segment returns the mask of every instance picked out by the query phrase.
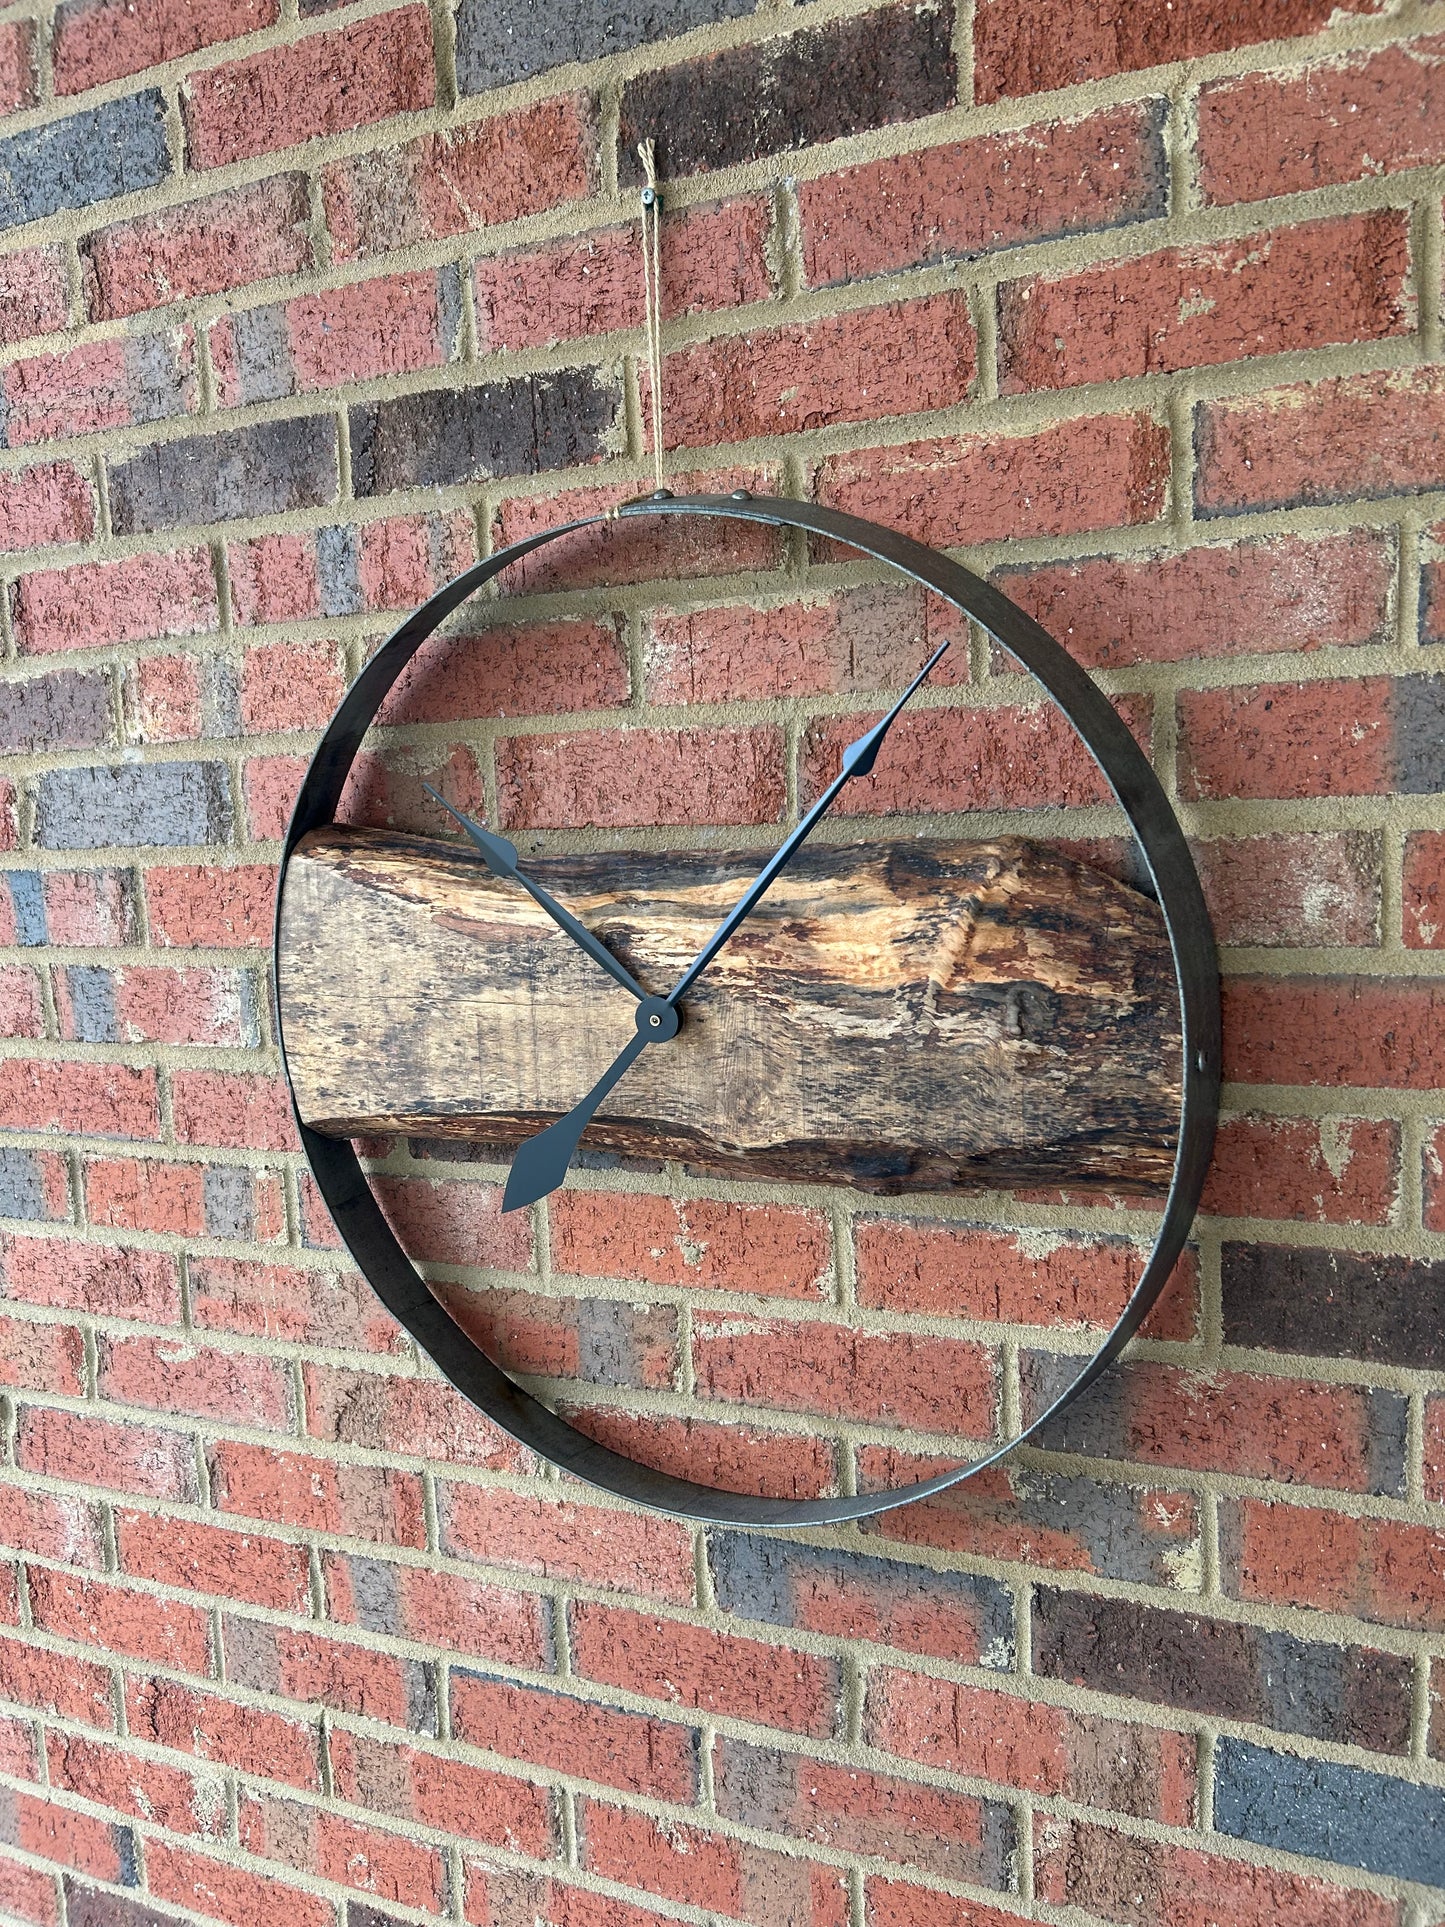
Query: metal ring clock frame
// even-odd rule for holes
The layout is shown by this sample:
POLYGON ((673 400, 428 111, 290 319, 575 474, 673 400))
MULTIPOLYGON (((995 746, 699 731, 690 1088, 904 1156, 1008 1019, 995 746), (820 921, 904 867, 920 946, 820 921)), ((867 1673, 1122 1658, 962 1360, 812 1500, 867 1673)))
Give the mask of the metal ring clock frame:
POLYGON ((348 1250, 378 1296, 456 1388, 510 1436, 577 1478, 631 1502, 701 1521, 756 1527, 801 1527, 856 1520, 942 1491, 994 1464, 1072 1404, 1118 1356, 1155 1302, 1186 1242, 1209 1166, 1217 1120, 1221 1074, 1221 1028, 1217 958, 1208 910, 1185 838, 1153 769, 1105 694, 1046 631, 999 591, 957 563, 900 533, 826 507, 748 494, 679 497, 662 490, 606 514, 582 518, 519 541, 461 573, 405 620, 369 660, 336 711, 306 772, 283 845, 278 883, 275 957, 278 1035, 291 1089, 280 1015, 280 913, 290 855, 306 834, 331 822, 360 744, 379 707, 420 646, 461 603, 513 563, 563 536, 606 522, 659 517, 719 518, 803 531, 835 541, 891 566, 969 616, 1026 667, 1057 703, 1097 762, 1135 832, 1163 912, 1178 984, 1183 1040, 1182 1106, 1172 1179, 1152 1251, 1120 1317, 1068 1389, 1017 1435, 985 1456, 907 1486, 859 1495, 803 1500, 760 1497, 704 1485, 642 1465, 588 1438, 513 1381, 457 1325, 417 1272, 382 1214, 350 1140, 322 1137, 302 1122, 291 1091, 301 1143, 316 1182, 348 1250))

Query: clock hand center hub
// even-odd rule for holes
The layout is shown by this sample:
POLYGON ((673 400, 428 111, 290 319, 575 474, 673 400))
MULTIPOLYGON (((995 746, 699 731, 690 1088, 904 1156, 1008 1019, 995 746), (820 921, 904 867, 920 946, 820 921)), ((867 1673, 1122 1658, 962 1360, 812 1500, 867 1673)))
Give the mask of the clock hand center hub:
POLYGON ((677 1008, 664 997, 650 996, 640 1001, 634 1014, 637 1031, 649 1043, 667 1040, 674 1036, 679 1028, 680 1018, 677 1008))

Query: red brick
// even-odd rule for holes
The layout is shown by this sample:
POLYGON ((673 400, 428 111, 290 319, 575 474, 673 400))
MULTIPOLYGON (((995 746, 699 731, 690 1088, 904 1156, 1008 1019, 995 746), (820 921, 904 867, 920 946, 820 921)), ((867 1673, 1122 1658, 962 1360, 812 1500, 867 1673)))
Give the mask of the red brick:
POLYGON ((196 1163, 173 1163, 161 1159, 94 1158, 84 1161, 86 1212, 90 1223, 117 1228, 205 1236, 204 1181, 206 1167, 196 1163))
POLYGON ((31 1867, 13 1859, 0 1848, 0 1865, 7 1905, 20 1921, 39 1927, 59 1927, 60 1915, 57 1894, 57 1875, 53 1872, 31 1867))
POLYGON ((520 1685, 458 1670, 451 1678, 452 1733, 458 1738, 486 1748, 514 1761, 526 1762, 652 1798, 691 1804, 698 1792, 698 1737, 690 1727, 574 1698, 564 1691, 520 1685))
POLYGON ((38 1782, 40 1778, 40 1751, 38 1742, 42 1731, 32 1720, 6 1716, 0 1722, 0 1757, 4 1762, 4 1771, 16 1778, 38 1782))
POLYGON ((1191 838, 1191 847, 1208 902, 1218 941, 1223 945, 1294 946, 1374 946, 1380 942, 1382 843, 1376 832, 1291 832, 1238 838, 1191 838))
POLYGON ((126 738, 131 742, 160 743, 194 740, 205 734, 201 660, 194 653, 188 652, 148 657, 130 665, 124 674, 123 695, 126 738))
POLYGON ((99 1519, 94 1505, 88 1500, 33 1491, 17 1485, 7 1476, 0 1484, 0 1542, 20 1552, 33 1552, 40 1557, 70 1565, 96 1569, 102 1564, 99 1519))
POLYGON ((767 1927, 847 1927, 846 1876, 839 1869, 810 1866, 805 1861, 706 1829, 587 1799, 580 1803, 579 1835, 587 1871, 680 1902, 767 1927))
POLYGON ((238 1072, 176 1071, 171 1078, 176 1141, 235 1149, 292 1150, 297 1144, 287 1089, 279 1076, 238 1072))
POLYGON ((55 1714, 60 1718, 112 1730, 115 1720, 109 1668, 70 1655, 44 1651, 23 1634, 13 1638, 0 1634, 0 1693, 8 1701, 55 1714))
POLYGON ((271 308, 224 315, 210 325, 209 342, 221 406, 310 393, 350 383, 440 366, 447 360, 447 344, 441 336, 437 274, 413 272, 357 283, 299 297, 271 308), (256 342, 257 323, 264 327, 264 341, 256 342))
POLYGON ((455 1287, 433 1283, 432 1288, 456 1323, 507 1373, 565 1378, 650 1389, 674 1390, 678 1373, 678 1314, 674 1307, 638 1305, 598 1299, 545 1296, 526 1290, 455 1287))
POLYGON ((31 21, 13 21, 0 28, 0 114, 10 114, 23 107, 33 105, 36 98, 35 23, 31 21))
POLYGON ((0 1384, 18 1389, 46 1391, 73 1397, 82 1395, 84 1343, 79 1329, 49 1322, 43 1324, 0 1317, 0 1384))
POLYGON ((0 551, 12 551, 85 541, 95 532, 95 509, 89 477, 71 463, 59 461, 0 473, 0 551))
POLYGON ((1227 980, 1225 992, 1225 1077, 1239 1082, 1437 1090, 1445 1086, 1445 986, 1437 981, 1362 977, 1295 979, 1264 977, 1227 980))
POLYGON ((222 1621, 228 1682, 306 1705, 322 1705, 363 1718, 427 1728, 435 1724, 433 1692, 424 1668, 415 1661, 335 1638, 327 1630, 298 1630, 227 1615, 222 1621))
POLYGON ((0 1035, 15 1038, 38 1039, 44 1037, 45 1021, 39 981, 35 971, 24 965, 0 965, 0 1035))
MULTIPOLYGON (((852 782, 832 807, 834 817, 987 808, 1075 807, 1105 800, 1109 793, 1103 775, 1060 709, 1048 702, 1027 708, 1011 705, 906 711, 892 730, 875 774, 852 782)), ((837 774, 843 749, 878 718, 875 712, 823 718, 807 726, 800 748, 800 790, 807 801, 815 798, 837 774)), ((1147 749, 1152 724, 1148 697, 1121 697, 1116 706, 1147 749)))
POLYGON ((867 421, 952 407, 970 397, 976 373, 976 341, 965 295, 952 292, 751 334, 726 336, 670 354, 663 365, 665 440, 668 448, 684 448, 770 435, 804 432, 842 421, 867 421))
POLYGON ((1445 485, 1445 370, 1426 368, 1352 376, 1276 389, 1241 399, 1201 403, 1198 411, 1196 505, 1202 516, 1242 509, 1312 505, 1414 492, 1445 485))
POLYGON ((335 1903, 280 1881, 273 1872, 252 1872, 195 1852, 148 1839, 146 1862, 148 1888, 155 1897, 191 1907, 204 1915, 227 1922, 230 1927, 273 1927, 279 1916, 291 1927, 335 1927, 335 1903))
MULTIPOLYGON (((981 1473, 934 1497, 916 1501, 881 1516, 875 1531, 904 1543, 1040 1566, 1048 1570, 1085 1572, 1196 1589, 1200 1525, 1196 1501, 1189 1493, 1157 1487, 1109 1487, 1092 1480, 1039 1481, 1038 1475, 1006 1466, 981 1473)), ((866 1446, 857 1453, 860 1490, 895 1489, 931 1477, 950 1467, 950 1460, 879 1446, 866 1446)))
POLYGON ((990 1781, 1007 1788, 1058 1797, 1183 1827, 1192 1823, 1195 1792, 1195 1747, 1194 1736, 1126 1725, 1005 1692, 932 1678, 893 1668, 876 1668, 869 1679, 863 1729, 867 1743, 932 1768, 990 1781))
POLYGON ((444 1911, 447 1894, 447 1868, 440 1850, 344 1818, 309 1805, 274 1795, 244 1793, 239 1803, 238 1841, 247 1852, 339 1884, 413 1907, 444 1911))
POLYGON ((1409 333, 1413 322, 1408 227, 1402 212, 1383 211, 1271 230, 1224 243, 1169 249, 1060 276, 1007 283, 1000 291, 998 307, 1000 388, 1005 393, 1058 389, 1080 384, 1167 373, 1253 357, 1409 333))
POLYGON ((290 1452, 225 1438, 210 1444, 207 1454, 212 1501, 219 1512, 264 1520, 303 1530, 369 1539, 419 1548, 426 1544, 421 1484, 415 1475, 371 1465, 339 1464, 297 1452, 290 1452))
MULTIPOLYGON (((337 821, 432 835, 443 825, 454 834, 456 825, 422 788, 424 782, 440 792, 455 808, 478 817, 487 812, 485 785, 476 748, 462 743, 448 745, 421 744, 414 748, 389 748, 383 753, 361 750, 338 806, 337 821)), ((279 835, 286 824, 284 816, 274 834, 279 835)))
POLYGON ((1413 949, 1445 949, 1445 833, 1421 831, 1406 837, 1403 884, 1402 935, 1406 947, 1413 949))
POLYGON ((324 204, 334 260, 354 259, 507 222, 587 195, 596 183, 597 141, 589 96, 579 94, 536 103, 455 130, 327 166, 322 173, 324 204))
POLYGON ((241 719, 244 730, 260 733, 315 727, 327 722, 345 690, 345 677, 338 646, 330 642, 292 642, 249 648, 243 654, 240 684, 241 719))
POLYGON ((1207 84, 1200 92, 1198 148, 1201 181, 1208 200, 1224 202, 1258 199, 1440 162, 1445 154, 1445 41, 1437 37, 1340 57, 1292 72, 1248 74, 1207 84))
POLYGON ((155 1070, 75 1062, 44 1062, 11 1057, 0 1066, 0 1126, 27 1131, 54 1129, 78 1136, 156 1138, 160 1133, 155 1070))
POLYGON ((306 1548, 185 1519, 156 1518, 136 1512, 117 1511, 116 1538, 122 1568, 133 1576, 293 1613, 305 1613, 309 1606, 309 1579, 306 1548))
POLYGON ((439 1489, 442 1547, 450 1556, 475 1559, 552 1579, 569 1580, 680 1604, 692 1604, 695 1584, 691 1537, 683 1522, 637 1509, 622 1511, 572 1502, 559 1502, 501 1488, 449 1481, 439 1489))
POLYGON ((1171 1927, 1206 1927, 1227 1921, 1230 1927, 1400 1927, 1399 1902, 1309 1876, 1289 1873, 1164 1842, 1126 1836, 1088 1823, 1050 1817, 1041 1824, 1036 1854, 1035 1893, 1046 1902, 1075 1905, 1129 1927, 1148 1921, 1168 1921, 1171 1927))
POLYGON ((398 681, 377 717, 380 724, 414 724, 616 707, 627 703, 630 691, 629 669, 615 618, 581 618, 485 630, 477 634, 439 637, 425 644, 398 681))
POLYGON ((213 1692, 197 1691, 173 1680, 128 1676, 126 1683, 127 1721, 131 1735, 219 1766, 233 1767, 249 1774, 263 1768, 266 1777, 319 1793, 321 1788, 317 1730, 313 1724, 234 1701, 221 1689, 213 1692))
POLYGON ((248 835, 255 840, 280 840, 284 835, 309 761, 303 755, 248 757, 242 773, 248 835))
POLYGON ((1383 676, 1334 681, 1254 685, 1238 689, 1186 691, 1179 695, 1181 793, 1190 798, 1297 798, 1388 793, 1395 787, 1398 751, 1392 705, 1393 683, 1383 676))
POLYGON ((44 1797, 7 1789, 4 1804, 3 1828, 8 1844, 99 1879, 118 1883, 123 1877, 122 1848, 131 1844, 108 1822, 60 1805, 44 1797))
MULTIPOLYGON (((117 969, 108 973, 115 1041, 131 1043, 153 1042, 224 1047, 254 1047, 258 1040, 252 980, 241 970, 149 966, 117 969)), ((88 1042, 86 1017, 74 1011, 67 972, 58 967, 53 973, 61 1036, 88 1042)))
POLYGON ((1163 211, 1164 171, 1156 107, 1151 101, 1113 106, 1077 121, 1054 121, 867 163, 799 185, 798 193, 807 280, 817 286, 982 254, 993 248, 1125 224, 1163 211))
POLYGON ((519 1591, 427 1566, 388 1564, 369 1556, 359 1562, 348 1555, 328 1554, 324 1566, 330 1617, 339 1624, 358 1625, 453 1653, 548 1671, 553 1661, 549 1601, 541 1595, 519 1591))
POLYGON ((665 1417, 622 1410, 615 1406, 574 1403, 563 1407, 563 1416, 584 1434, 624 1456, 660 1471, 725 1490, 792 1499, 825 1497, 838 1491, 837 1445, 830 1438, 771 1430, 742 1421, 665 1417))
POLYGON ((1311 538, 1291 535, 1142 558, 1098 558, 1000 572, 998 584, 1088 668, 1114 668, 1152 661, 1180 662, 1266 650, 1270 654, 1389 642, 1392 638, 1394 559, 1388 539, 1371 531, 1311 538))
POLYGON ((340 1799, 381 1813, 539 1857, 547 1857, 554 1845, 551 1800, 545 1790, 490 1770, 409 1746, 337 1730, 331 1737, 335 1791, 340 1799))
POLYGON ((97 869, 77 871, 47 871, 42 878, 45 934, 50 943, 79 947, 124 946, 136 942, 137 925, 131 876, 126 870, 97 869))
POLYGON ((45 1632, 93 1647, 107 1655, 122 1655, 159 1665, 204 1675, 209 1665, 209 1621, 204 1609, 121 1584, 71 1573, 32 1567, 29 1574, 34 1623, 45 1632))
POLYGON ((27 1470, 44 1476, 183 1503, 195 1503, 198 1497, 194 1445, 186 1434, 134 1423, 116 1424, 85 1413, 38 1406, 22 1407, 16 1434, 16 1463, 27 1470))
POLYGON ((68 319, 69 299, 63 252, 58 246, 13 250, 0 257, 0 345, 9 345, 34 337, 64 330, 68 319))
POLYGON ((861 1333, 848 1326, 811 1321, 804 1324, 697 1314, 694 1319, 693 1360, 699 1395, 750 1406, 759 1405, 972 1438, 988 1438, 994 1430, 997 1388, 993 1355, 987 1347, 968 1341, 924 1337, 900 1332, 861 1333))
POLYGON ((1424 1427, 1424 1483, 1425 1497, 1432 1503, 1445 1503, 1445 1397, 1437 1395, 1426 1400, 1424 1427))
MULTIPOLYGON (((784 550, 777 531, 755 524, 692 518, 680 525, 673 517, 624 522, 605 520, 557 541, 536 556, 512 564, 499 580, 508 593, 604 586, 620 582, 674 578, 690 583, 700 577, 769 570, 779 564, 784 550)), ((528 495, 503 502, 493 520, 493 551, 549 529, 589 517, 606 517, 608 511, 637 494, 636 483, 616 483, 600 487, 574 488, 555 495, 528 495)), ((731 467, 668 477, 675 494, 726 493, 741 487, 757 494, 781 492, 781 476, 774 467, 731 467)))
POLYGON ((1202 1209, 1219 1215, 1347 1224, 1386 1224, 1394 1214, 1400 1177, 1399 1127, 1391 1121, 1356 1118, 1313 1119, 1248 1116, 1223 1119, 1202 1209))
POLYGON ((87 343, 61 352, 30 357, 11 362, 3 375, 7 446, 16 447, 150 422, 159 417, 193 412, 197 405, 193 330, 185 328, 136 340, 145 360, 139 364, 126 338, 87 343), (162 389, 162 356, 165 363, 162 389))
MULTIPOLYGON (((506 1870, 467 1858, 466 1920, 492 1927, 510 1927, 510 1923, 526 1923, 526 1927, 666 1927, 677 1917, 566 1883, 554 1875, 506 1870)), ((843 1921, 828 1921, 825 1927, 844 1927, 843 1921)))
POLYGON ((221 1828, 224 1805, 221 1787, 214 1781, 206 1783, 193 1774, 111 1744, 102 1744, 78 1735, 51 1732, 46 1738, 50 1786, 61 1788, 84 1799, 183 1834, 217 1834, 221 1828))
POLYGON ((200 1331, 224 1331, 297 1343, 359 1350, 396 1351, 400 1343, 396 1322, 356 1272, 272 1265, 254 1260, 193 1256, 190 1265, 193 1322, 200 1331))
POLYGON ((771 725, 757 727, 601 730, 575 735, 513 737, 497 743, 499 814, 508 828, 629 827, 664 820, 683 825, 762 824, 780 821, 785 801, 784 743, 780 730, 771 725))
POLYGON ((373 1187, 392 1229, 414 1259, 460 1266, 483 1266, 521 1270, 531 1268, 531 1230, 525 1213, 502 1216, 500 1187, 472 1182, 434 1179, 380 1179, 373 1187))
MULTIPOLYGON (((647 619, 644 649, 647 701, 672 704, 753 699, 776 700, 811 694, 848 693, 896 688, 946 639, 957 643, 964 635, 957 613, 929 594, 904 588, 859 588, 765 611, 738 604, 684 612, 654 611, 647 619)), ((970 673, 967 646, 955 649, 930 675, 931 687, 966 682, 970 673)))
MULTIPOLYGON (((859 1303, 887 1311, 1047 1326, 1113 1326, 1138 1280, 1146 1253, 1127 1239, 1077 1240, 1046 1232, 997 1231, 981 1227, 917 1224, 892 1219, 861 1222, 855 1234, 859 1303)), ((1150 1319, 1147 1336, 1187 1339, 1194 1332, 1194 1290, 1170 1293, 1150 1319)), ((1180 1282, 1192 1287, 1194 1267, 1181 1260, 1180 1282)))
POLYGON ((1336 1512, 1241 1499, 1221 1531, 1227 1589, 1240 1598, 1276 1606, 1295 1606, 1351 1615, 1366 1621, 1437 1633, 1445 1627, 1445 1530, 1388 1519, 1358 1519, 1336 1512))
POLYGON ((1004 1876, 1005 1844, 989 1826, 990 1808, 978 1798, 873 1772, 747 1745, 729 1738, 716 1742, 717 1806, 724 1817, 841 1851, 901 1862, 917 1871, 997 1885, 1004 1876))
POLYGON ((759 1295, 809 1299, 825 1298, 833 1281, 827 1221, 817 1212, 776 1205, 745 1205, 705 1199, 665 1199, 644 1195, 566 1190, 551 1199, 552 1263, 555 1272, 569 1275, 624 1279, 691 1290, 720 1289, 759 1295))
POLYGON ((1342 12, 1377 12, 1379 0, 1368 0, 1339 10, 1332 0, 1249 0, 1223 9, 1206 0, 1145 0, 1126 10, 1079 13, 1055 0, 1026 0, 1020 5, 1003 0, 981 0, 975 22, 975 93, 980 102, 1041 92, 1167 63, 1195 59, 1288 36, 1311 34, 1326 28, 1342 12))
POLYGON ((573 1666, 582 1676, 706 1714, 754 1721, 823 1739, 833 1737, 839 1716, 841 1677, 837 1662, 781 1646, 604 1605, 577 1602, 571 1607, 570 1624, 573 1666))
POLYGON ((14 621, 17 641, 24 654, 90 648, 159 637, 210 633, 220 625, 216 590, 210 555, 203 547, 136 556, 113 562, 90 563, 22 576, 15 586, 14 621))
POLYGON ((189 298, 220 293, 304 270, 313 262, 307 177, 292 172, 110 226, 80 243, 88 315, 94 320, 114 319, 189 298))
POLYGON ((94 0, 73 0, 57 9, 53 53, 56 94, 73 94, 176 59, 218 42, 234 39, 274 23, 277 16, 277 0, 131 0, 119 7, 94 0))
POLYGON ((530 1463, 528 1455, 451 1386, 436 1378, 412 1378, 308 1364, 305 1369, 307 1424, 312 1438, 362 1446, 373 1450, 497 1470, 518 1470, 530 1463))
POLYGON ((290 1381, 282 1360, 197 1346, 179 1335, 171 1339, 142 1336, 105 1339, 98 1374, 102 1396, 138 1406, 283 1430, 290 1430, 290 1381))
MULTIPOLYGON (((481 348, 485 352, 551 344, 643 327, 641 229, 637 223, 480 259, 473 268, 481 348)), ((661 246, 663 318, 742 307, 766 300, 773 293, 766 257, 772 216, 766 199, 756 196, 715 205, 689 208, 665 219, 661 246)))
POLYGON ((865 1878, 864 1927, 1022 1927, 1025 1916, 903 1882, 870 1875, 865 1878))
POLYGON ((1424 1222, 1426 1230, 1445 1231, 1445 1125, 1437 1125, 1431 1137, 1427 1140, 1423 1155, 1424 1201, 1424 1222))
POLYGON ((818 474, 818 500, 861 517, 884 523, 935 547, 980 543, 1003 538, 1067 534, 1154 522, 1162 516, 1168 496, 1169 430, 1143 412, 1130 415, 1087 417, 1028 433, 941 438, 858 454, 828 456, 818 474))
POLYGON ((171 1254, 80 1242, 72 1239, 45 1239, 7 1234, 0 1241, 0 1271, 4 1295, 9 1299, 75 1310, 101 1317, 140 1318, 153 1322, 180 1323, 180 1287, 176 1259, 171 1254))
POLYGON ((198 169, 218 167, 432 106, 436 94, 431 21, 427 7, 412 5, 354 23, 343 31, 313 34, 292 43, 191 75, 181 89, 190 165, 198 169))
POLYGON ((275 873, 273 865, 204 865, 150 868, 145 872, 145 902, 151 942, 160 945, 235 947, 269 944, 274 913, 275 873))

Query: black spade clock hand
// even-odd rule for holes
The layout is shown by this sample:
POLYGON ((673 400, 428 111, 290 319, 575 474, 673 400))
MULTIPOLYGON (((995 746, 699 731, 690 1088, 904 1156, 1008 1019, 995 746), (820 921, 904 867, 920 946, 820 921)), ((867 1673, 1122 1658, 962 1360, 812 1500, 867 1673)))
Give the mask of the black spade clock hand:
POLYGON ((602 1101, 648 1044, 672 1038, 679 1026, 677 1002, 737 930, 831 806, 848 781, 871 772, 885 736, 901 710, 950 646, 943 642, 880 721, 844 749, 839 772, 757 876, 732 911, 714 931, 665 998, 645 997, 635 1013, 637 1031, 586 1097, 565 1116, 521 1144, 514 1156, 503 1197, 503 1211, 524 1208, 561 1185, 583 1132, 602 1101))
POLYGON ((458 821, 474 843, 492 874, 517 881, 561 928, 568 935, 640 1002, 648 999, 648 994, 621 962, 582 923, 520 869, 518 851, 509 841, 483 828, 451 805, 425 781, 422 786, 440 806, 458 821))

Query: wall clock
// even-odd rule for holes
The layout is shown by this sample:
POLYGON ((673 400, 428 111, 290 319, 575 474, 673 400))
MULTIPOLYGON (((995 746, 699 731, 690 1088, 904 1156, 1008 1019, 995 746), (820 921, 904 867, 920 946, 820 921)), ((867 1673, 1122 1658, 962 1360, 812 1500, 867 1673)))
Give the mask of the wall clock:
POLYGON ((1211 1157, 1220 1087, 1220 1011, 1214 939, 1194 864, 1161 784, 1111 703, 1057 642, 1003 594, 953 561, 900 534, 824 507, 754 495, 680 497, 664 491, 517 542, 463 573, 403 622, 364 667, 324 733, 301 788, 281 856, 274 957, 282 1054, 305 1155, 346 1247, 383 1302, 458 1389, 514 1438, 570 1473, 628 1500, 702 1520, 781 1527, 853 1520, 942 1490, 990 1466, 1069 1404, 1115 1360, 1159 1294, 1185 1244, 1211 1157), (521 861, 509 841, 466 817, 467 852, 341 829, 333 817, 366 730, 417 650, 471 594, 522 558, 565 535, 613 519, 700 517, 806 531, 885 564, 974 620, 1041 682, 1097 761, 1137 837, 1158 905, 1097 877, 1085 886, 1105 894, 1088 961, 1103 1004, 1080 1006, 1018 968, 993 973, 968 1008, 939 1012, 936 952, 956 928, 1058 931, 1060 879, 1070 866, 1023 845, 810 843, 846 785, 868 774, 898 716, 948 645, 944 643, 881 720, 845 749, 837 775, 768 860, 693 856, 521 861), (1165 1197, 1153 1249, 1117 1322, 1062 1396, 987 1454, 905 1488, 820 1499, 763 1498, 698 1484, 635 1462, 588 1437, 506 1375, 453 1319, 406 1256, 371 1191, 351 1138, 379 1128, 484 1137, 513 1144, 504 1207, 520 1210, 561 1185, 582 1138, 740 1172, 816 1176, 881 1190, 1096 1176, 1156 1185, 1165 1197), (407 1000, 418 991, 457 1014, 419 1054, 407 1000), (1016 1067, 1017 1100, 988 1111, 997 1078, 977 1075, 987 1051, 1016 1067), (1107 1037, 1105 967, 1139 987, 1107 1037), (1027 1049, 1042 1003, 1050 1048, 1027 1049), (1095 1070, 1109 1088, 1084 1102, 1095 1070))

